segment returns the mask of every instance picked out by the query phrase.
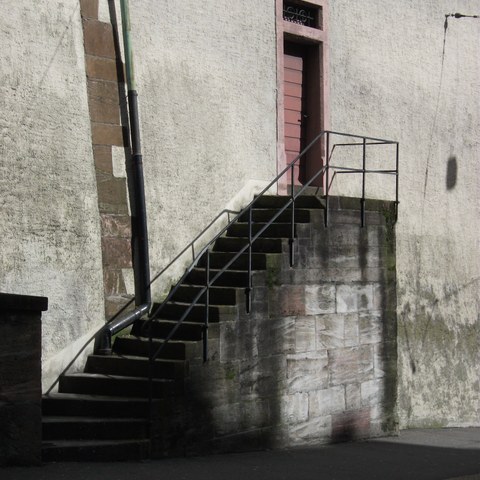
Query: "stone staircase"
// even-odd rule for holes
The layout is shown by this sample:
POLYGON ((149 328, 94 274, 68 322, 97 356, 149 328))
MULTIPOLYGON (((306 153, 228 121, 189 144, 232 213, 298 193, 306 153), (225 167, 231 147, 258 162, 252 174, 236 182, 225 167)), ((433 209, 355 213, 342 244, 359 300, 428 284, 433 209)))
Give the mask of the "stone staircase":
MULTIPOLYGON (((165 445, 165 453, 173 452, 179 454, 183 447, 175 448, 175 428, 171 424, 176 422, 172 417, 185 402, 185 385, 189 382, 191 363, 201 368, 203 324, 205 306, 200 304, 194 307, 154 364, 152 392, 154 398, 152 408, 157 418, 155 432, 149 431, 148 339, 144 335, 145 320, 136 320, 129 335, 116 337, 111 356, 90 355, 83 373, 65 374, 60 379, 58 392, 44 397, 42 402, 43 420, 43 461, 85 461, 142 460, 150 455, 151 437, 161 435, 158 430, 164 427, 170 438, 156 441, 156 457, 165 445)), ((244 296, 244 290, 248 283, 248 254, 242 254, 227 271, 222 274, 210 290, 210 335, 214 338, 218 336, 218 323, 237 316, 244 296)), ((155 345, 161 344, 206 281, 205 259, 202 258, 160 313, 162 317, 153 319, 152 329, 155 345)), ((253 245, 252 266, 253 271, 265 271, 272 258, 286 255, 286 240, 291 234, 290 215, 287 209, 262 235, 253 245)), ((227 230, 226 235, 218 239, 210 256, 211 279, 248 241, 248 219, 244 216, 227 230)), ((258 200, 253 211, 253 233, 257 232, 290 197, 264 196, 258 200)), ((296 202, 295 220, 297 224, 309 224, 313 212, 322 208, 322 202, 315 196, 300 196, 296 202)), ((268 276, 262 276, 263 280, 268 282, 268 276)))

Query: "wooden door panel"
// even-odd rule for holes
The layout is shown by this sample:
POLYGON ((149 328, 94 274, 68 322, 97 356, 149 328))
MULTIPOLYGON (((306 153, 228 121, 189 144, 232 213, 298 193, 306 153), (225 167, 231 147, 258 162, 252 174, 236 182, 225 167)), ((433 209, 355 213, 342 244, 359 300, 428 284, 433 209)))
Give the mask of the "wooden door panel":
POLYGON ((296 124, 300 125, 301 119, 301 113, 300 111, 292 110, 285 110, 284 115, 285 120, 285 124, 296 124))
POLYGON ((302 85, 288 82, 286 82, 284 88, 284 92, 286 96, 289 96, 302 99, 302 85))
POLYGON ((285 109, 290 110, 297 112, 301 117, 302 102, 301 98, 288 96, 285 96, 285 99, 284 103, 285 109))
MULTIPOLYGON (((301 55, 296 55, 284 54, 284 125, 285 135, 284 139, 287 164, 296 158, 301 151, 302 147, 302 125, 303 117, 302 112, 303 92, 303 59, 301 55)), ((299 185, 303 166, 301 159, 294 167, 294 183, 299 185)), ((291 170, 288 173, 288 182, 291 183, 291 170)))

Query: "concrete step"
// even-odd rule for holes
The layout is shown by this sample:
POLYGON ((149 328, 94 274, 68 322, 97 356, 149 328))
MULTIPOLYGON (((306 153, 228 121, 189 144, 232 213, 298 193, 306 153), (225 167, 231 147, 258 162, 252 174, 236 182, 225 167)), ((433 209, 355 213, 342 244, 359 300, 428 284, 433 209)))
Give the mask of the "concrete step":
MULTIPOLYGON (((212 250, 222 252, 237 252, 248 245, 248 238, 222 237, 215 242, 215 244, 212 250)), ((252 251, 258 253, 282 253, 282 248, 283 240, 280 238, 275 239, 265 238, 258 238, 252 245, 252 251)))
MULTIPOLYGON (((214 283, 215 286, 229 286, 236 287, 248 285, 248 272, 244 271, 237 271, 229 270, 222 273, 214 283)), ((185 283, 196 285, 200 285, 205 282, 206 273, 204 268, 195 268, 186 276, 185 283)), ((220 270, 210 269, 210 279, 215 278, 220 270)), ((233 240, 242 240, 240 239, 232 239, 233 240)))
MULTIPOLYGON (((105 418, 105 417, 145 418, 148 413, 148 399, 144 398, 131 398, 83 394, 61 393, 53 393, 42 397, 42 414, 45 416, 57 415, 55 416, 84 416, 105 418)), ((154 407, 156 411, 162 411, 164 407, 162 399, 154 399, 154 407)))
MULTIPOLYGON (((144 357, 148 357, 150 350, 148 338, 131 336, 125 336, 123 337, 117 337, 113 346, 114 352, 119 355, 129 355, 144 357)), ((171 341, 164 346, 160 359, 167 360, 185 360, 190 352, 195 352, 197 342, 171 341)), ((154 339, 153 344, 155 352, 163 342, 154 339)))
MULTIPOLYGON (((254 205, 255 208, 278 208, 283 206, 290 200, 290 196, 269 195, 265 195, 261 197, 258 197, 254 205)), ((323 208, 322 200, 318 197, 313 195, 302 195, 296 198, 295 203, 296 207, 299 208, 310 209, 323 208)))
POLYGON ((145 439, 141 440, 136 440, 60 440, 49 442, 44 442, 42 448, 42 459, 44 462, 85 461, 99 461, 103 462, 112 461, 140 461, 148 458, 149 452, 149 440, 145 439))
POLYGON ((131 418, 106 418, 90 417, 68 416, 47 416, 42 418, 42 441, 55 440, 108 440, 106 439, 121 440, 144 439, 148 436, 147 419, 131 418))
MULTIPOLYGON (((59 391, 62 393, 75 393, 105 395, 132 397, 148 397, 150 389, 149 382, 147 378, 99 374, 79 373, 60 376, 59 391)), ((156 398, 162 398, 182 393, 183 384, 169 379, 154 379, 152 382, 152 395, 156 398)))
MULTIPOLYGON (((290 238, 291 234, 291 224, 287 223, 275 223, 268 226, 261 234, 258 238, 290 238)), ((248 237, 249 233, 249 227, 248 223, 235 223, 227 229, 227 237, 248 237)), ((255 235, 265 227, 266 224, 256 223, 252 225, 252 235, 255 235)), ((294 226, 294 233, 296 232, 296 228, 294 226)))
MULTIPOLYGON (((90 355, 87 360, 85 371, 87 373, 93 373, 117 375, 123 375, 135 377, 148 377, 149 373, 149 366, 148 361, 145 357, 127 356, 121 356, 114 354, 109 356, 97 355, 90 355)), ((158 360, 154 362, 152 374, 154 378, 177 379, 182 379, 187 368, 185 360, 158 360)))
MULTIPOLYGON (((264 208, 254 208, 252 211, 252 222, 267 223, 273 219, 278 212, 278 209, 264 208)), ((294 218, 296 223, 308 223, 310 220, 310 210, 298 208, 296 204, 294 218)), ((289 206, 273 221, 276 223, 287 223, 291 222, 292 215, 291 210, 291 206, 289 206)), ((243 222, 248 223, 249 219, 249 214, 247 212, 239 217, 239 222, 243 222)))
MULTIPOLYGON (((222 269, 238 254, 235 252, 215 252, 210 253, 210 268, 218 269, 222 269)), ((228 269, 235 270, 248 270, 249 258, 248 253, 243 253, 227 267, 228 269)), ((266 256, 262 253, 252 253, 251 264, 252 270, 266 270, 266 256)), ((199 260, 197 265, 200 267, 206 267, 206 255, 203 255, 199 260)))
MULTIPOLYGON (((155 317, 158 318, 172 320, 179 320, 185 313, 189 308, 190 310, 184 320, 187 322, 204 322, 205 314, 205 306, 202 304, 198 304, 190 308, 190 303, 172 302, 167 302, 156 314, 156 305, 152 311, 155 317)), ((220 315, 232 315, 236 314, 237 308, 235 305, 211 305, 209 308, 209 314, 210 322, 218 322, 220 318, 220 315)))
MULTIPOLYGON (((236 288, 220 287, 209 287, 209 303, 216 305, 236 305, 236 288)), ((191 285, 180 285, 172 298, 172 301, 188 303, 193 301, 205 288, 201 283, 199 286, 191 285)), ((199 297, 199 303, 205 304, 206 295, 206 291, 199 297)))
MULTIPOLYGON (((131 334, 136 335, 142 332, 149 332, 149 328, 151 328, 152 336, 155 338, 163 339, 167 337, 178 322, 173 320, 163 320, 157 319, 152 321, 150 325, 146 325, 146 321, 142 320, 135 322, 131 334)), ((197 323, 183 322, 178 328, 172 338, 173 340, 186 341, 198 341, 202 339, 203 331, 203 323, 197 323)))

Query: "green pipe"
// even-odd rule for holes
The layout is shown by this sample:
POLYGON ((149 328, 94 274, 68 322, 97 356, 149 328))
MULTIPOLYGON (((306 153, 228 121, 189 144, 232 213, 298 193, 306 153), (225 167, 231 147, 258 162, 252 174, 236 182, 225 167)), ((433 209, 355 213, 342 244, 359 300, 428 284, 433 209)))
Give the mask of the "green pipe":
POLYGON ((131 34, 131 26, 129 8, 129 0, 121 0, 121 4, 122 26, 124 46, 125 65, 127 81, 127 86, 128 90, 136 90, 135 77, 132 49, 131 34))
POLYGON ((135 287, 135 302, 137 307, 151 303, 149 255, 147 223, 143 169, 143 161, 141 151, 140 133, 138 107, 138 95, 135 89, 135 81, 131 35, 131 27, 128 0, 121 0, 122 25, 124 45, 125 66, 127 80, 132 159, 132 189, 131 193, 132 205, 132 246, 135 287))

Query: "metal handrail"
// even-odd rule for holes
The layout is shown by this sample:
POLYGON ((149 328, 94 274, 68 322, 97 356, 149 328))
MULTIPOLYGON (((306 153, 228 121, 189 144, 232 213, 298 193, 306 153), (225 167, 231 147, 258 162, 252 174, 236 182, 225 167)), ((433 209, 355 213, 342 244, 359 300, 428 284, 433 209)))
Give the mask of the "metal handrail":
MULTIPOLYGON (((151 304, 143 304, 138 306, 132 311, 128 311, 124 313, 128 307, 132 304, 135 299, 133 298, 128 302, 112 317, 102 327, 95 335, 95 352, 101 354, 107 355, 111 353, 112 345, 112 339, 113 335, 133 324, 137 320, 149 312, 151 304)), ((150 286, 181 257, 189 250, 192 249, 192 262, 200 255, 195 256, 195 243, 224 215, 237 214, 240 212, 228 209, 224 209, 216 215, 212 221, 199 233, 195 237, 187 246, 183 249, 158 273, 148 283, 147 288, 150 289, 150 286)))
MULTIPOLYGON (((332 149, 332 155, 336 146, 363 146, 363 169, 344 168, 351 173, 362 173, 362 188, 361 209, 362 227, 365 222, 365 174, 370 173, 396 174, 396 196, 395 205, 398 206, 398 142, 389 140, 331 131, 321 131, 301 153, 289 164, 240 212, 204 246, 178 282, 170 291, 164 301, 151 311, 149 316, 142 329, 142 336, 148 327, 149 348, 150 372, 153 372, 153 364, 167 344, 173 337, 178 329, 205 294, 204 354, 204 361, 207 357, 207 336, 209 309, 209 289, 222 274, 243 254, 248 250, 248 284, 245 289, 247 314, 250 310, 251 277, 252 273, 251 265, 252 245, 260 236, 287 208, 291 207, 292 217, 291 216, 290 261, 292 266, 294 262, 294 244, 295 238, 294 229, 295 201, 320 175, 325 174, 326 178, 325 207, 325 223, 328 227, 328 209, 329 189, 328 176, 330 168, 335 170, 343 168, 330 165, 330 152, 329 143, 331 135, 362 139, 361 143, 351 144, 335 144, 332 149), (153 346, 152 321, 159 316, 165 306, 173 297, 188 275, 196 267, 198 260, 206 254, 206 274, 205 283, 194 298, 158 348, 154 351, 153 346), (210 249, 217 240, 235 223, 246 214, 248 214, 248 243, 242 248, 216 273, 214 277, 210 279, 210 249), (288 171, 291 171, 291 186, 290 199, 277 212, 256 234, 252 236, 252 208, 258 200, 280 180, 288 171), (294 166, 322 137, 326 137, 326 165, 322 166, 295 194, 294 189, 294 166), (366 170, 366 147, 370 145, 396 145, 396 170, 366 170)), ((150 374, 149 378, 150 384, 153 380, 150 374)))

